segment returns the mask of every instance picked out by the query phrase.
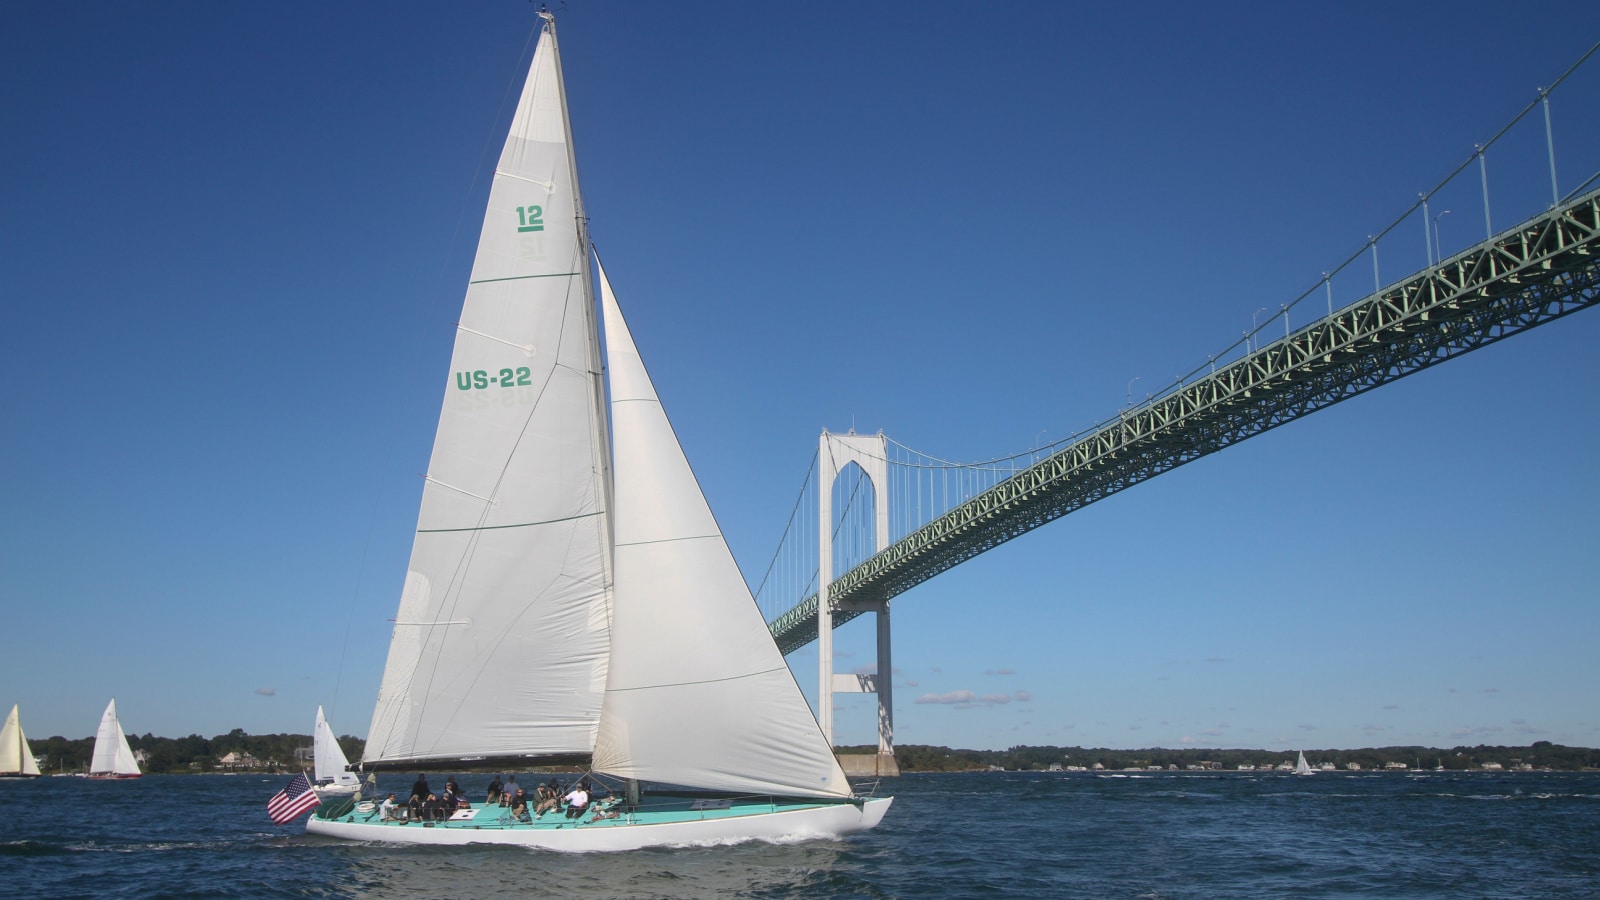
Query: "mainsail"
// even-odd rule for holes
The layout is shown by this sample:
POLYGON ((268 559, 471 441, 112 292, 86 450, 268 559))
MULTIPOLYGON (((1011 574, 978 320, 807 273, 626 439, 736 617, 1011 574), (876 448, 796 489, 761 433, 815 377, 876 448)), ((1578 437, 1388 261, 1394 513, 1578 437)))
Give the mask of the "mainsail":
POLYGON ((533 760, 592 752, 606 677, 609 639, 610 537, 603 402, 586 239, 553 30, 543 31, 496 171, 455 342, 444 402, 424 488, 413 548, 363 764, 394 767, 465 758, 533 760))
POLYGON ((0 731, 0 775, 39 776, 41 773, 27 744, 27 740, 20 724, 19 707, 14 705, 0 731))
POLYGON ((133 776, 141 773, 118 719, 114 697, 105 709, 97 731, 89 772, 90 776, 101 775, 133 776))
POLYGON ((598 269, 611 395, 615 482, 616 576, 610 673, 594 769, 623 777, 739 792, 846 798, 852 791, 768 630, 692 472, 631 337, 603 269, 598 269))

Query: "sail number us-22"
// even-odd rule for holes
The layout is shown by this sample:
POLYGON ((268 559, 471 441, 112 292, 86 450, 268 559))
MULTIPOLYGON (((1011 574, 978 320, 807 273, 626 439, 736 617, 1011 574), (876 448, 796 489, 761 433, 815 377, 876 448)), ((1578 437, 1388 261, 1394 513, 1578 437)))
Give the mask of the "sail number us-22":
MULTIPOLYGON (((455 385, 460 391, 483 390, 493 385, 503 388, 531 386, 531 369, 527 367, 501 368, 496 374, 491 374, 490 370, 459 371, 455 373, 455 385)), ((531 205, 517 208, 519 219, 518 233, 544 231, 542 206, 531 205)))
POLYGON ((488 370, 460 371, 455 373, 455 384, 458 389, 464 391, 485 389, 496 385, 502 388, 532 385, 530 367, 519 367, 515 369, 503 368, 493 374, 488 370))

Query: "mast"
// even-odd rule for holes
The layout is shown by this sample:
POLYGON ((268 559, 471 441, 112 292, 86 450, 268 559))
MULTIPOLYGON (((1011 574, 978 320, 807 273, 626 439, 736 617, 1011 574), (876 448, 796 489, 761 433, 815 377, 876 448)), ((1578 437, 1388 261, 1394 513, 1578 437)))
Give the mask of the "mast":
MULTIPOLYGON (((600 338, 600 330, 592 267, 593 250, 588 231, 588 219, 583 201, 575 148, 554 17, 542 3, 539 15, 549 36, 563 124, 574 207, 574 222, 581 262, 579 266, 592 358, 597 367, 593 372, 593 417, 598 426, 599 437, 594 458, 603 493, 603 509, 614 510, 614 487, 612 471, 609 414, 604 377, 605 359, 600 338)), ((609 556, 615 548, 615 519, 608 516, 605 546, 609 556)), ((608 575, 614 575, 614 566, 609 558, 605 569, 608 575)), ((609 580, 606 586, 608 592, 613 588, 609 580)))

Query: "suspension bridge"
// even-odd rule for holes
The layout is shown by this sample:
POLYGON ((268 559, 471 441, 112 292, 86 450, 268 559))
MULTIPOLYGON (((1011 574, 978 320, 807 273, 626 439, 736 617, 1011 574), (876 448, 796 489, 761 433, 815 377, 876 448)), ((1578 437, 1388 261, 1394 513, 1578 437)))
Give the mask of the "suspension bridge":
POLYGON ((1590 52, 1413 206, 1308 290, 1217 356, 1164 389, 1069 438, 1021 454, 974 463, 956 463, 907 448, 884 435, 824 434, 781 544, 755 592, 778 646, 786 655, 817 640, 819 657, 818 719, 831 741, 833 693, 862 691, 878 694, 879 751, 874 761, 856 766, 857 773, 893 774, 889 600, 968 559, 1130 486, 1314 412, 1600 302, 1600 172, 1562 194, 1556 168, 1549 96, 1596 51, 1590 52), (1488 160, 1495 143, 1518 126, 1538 128, 1541 110, 1548 156, 1549 190, 1546 210, 1507 228, 1494 230, 1488 160), (1448 186, 1463 181, 1476 181, 1484 216, 1484 239, 1447 256, 1443 254, 1431 202, 1448 186), (878 613, 877 675, 845 675, 832 672, 831 631, 866 612, 878 613), (1418 222, 1428 251, 1426 267, 1386 286, 1379 276, 1379 244, 1418 222), (1371 292, 1341 306, 1334 303, 1333 278, 1354 276, 1371 256, 1371 292))

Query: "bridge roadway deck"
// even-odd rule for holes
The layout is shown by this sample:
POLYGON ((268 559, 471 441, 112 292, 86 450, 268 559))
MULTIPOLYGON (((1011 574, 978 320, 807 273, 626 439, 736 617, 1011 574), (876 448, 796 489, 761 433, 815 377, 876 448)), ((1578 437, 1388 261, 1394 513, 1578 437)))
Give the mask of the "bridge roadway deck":
MULTIPOLYGON (((1207 376, 1172 389, 1091 432, 1047 458, 955 508, 884 549, 830 584, 835 627, 924 581, 991 548, 1125 488, 1302 416, 1434 365, 1600 302, 1600 190, 1594 190, 1265 346, 1207 376)), ((817 596, 813 594, 769 624, 781 651, 787 654, 817 638, 817 596)))

